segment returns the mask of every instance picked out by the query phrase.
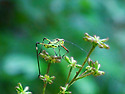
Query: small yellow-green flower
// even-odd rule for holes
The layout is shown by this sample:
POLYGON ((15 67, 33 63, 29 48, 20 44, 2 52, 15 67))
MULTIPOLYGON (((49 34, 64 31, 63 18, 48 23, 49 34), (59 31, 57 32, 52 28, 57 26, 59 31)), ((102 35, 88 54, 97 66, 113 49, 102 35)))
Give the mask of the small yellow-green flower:
POLYGON ((18 83, 18 87, 17 85, 16 88, 17 94, 32 94, 32 92, 27 91, 30 89, 28 88, 30 87, 26 86, 23 91, 23 88, 21 84, 22 83, 18 83))
POLYGON ((71 66, 73 68, 77 68, 75 67, 79 68, 83 67, 82 66, 78 64, 75 63, 77 63, 76 59, 75 61, 73 57, 69 58, 68 56, 65 56, 65 60, 70 64, 67 66, 71 66))
POLYGON ((86 41, 90 41, 89 42, 93 43, 93 45, 98 45, 99 48, 104 48, 109 49, 110 47, 106 44, 104 42, 108 41, 109 38, 104 39, 100 39, 100 37, 95 35, 93 37, 91 36, 87 33, 85 33, 85 37, 82 38, 86 41))
POLYGON ((40 79, 47 83, 52 84, 54 79, 55 79, 55 76, 51 76, 51 78, 49 75, 45 74, 44 76, 40 75, 40 79))
POLYGON ((100 71, 99 69, 100 67, 100 63, 99 65, 98 61, 93 62, 92 59, 91 61, 89 57, 88 62, 89 66, 86 67, 87 70, 93 72, 91 73, 95 76, 100 76, 105 74, 105 72, 104 71, 100 71))
POLYGON ((67 91, 68 85, 68 84, 64 87, 60 86, 60 92, 57 94, 71 94, 71 91, 67 91))

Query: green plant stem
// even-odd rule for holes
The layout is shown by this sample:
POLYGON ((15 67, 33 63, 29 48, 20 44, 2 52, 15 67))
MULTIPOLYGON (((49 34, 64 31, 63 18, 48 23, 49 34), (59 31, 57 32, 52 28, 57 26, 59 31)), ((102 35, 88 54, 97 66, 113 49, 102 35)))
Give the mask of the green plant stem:
POLYGON ((76 82, 76 78, 79 74, 83 68, 89 57, 93 51, 95 49, 96 45, 93 45, 88 54, 83 63, 81 68, 80 68, 78 72, 76 72, 76 74, 73 79, 69 82, 69 86, 67 87, 70 87, 75 80, 76 82))
POLYGON ((82 73, 79 77, 82 76, 88 72, 88 70, 86 70, 86 71, 82 73))
POLYGON ((69 71, 69 72, 66 83, 67 84, 69 80, 70 74, 71 76, 72 66, 69 71))
MULTIPOLYGON (((87 75, 86 73, 89 71, 87 70, 84 72, 72 82, 72 85, 77 80, 85 77, 91 75, 92 73, 88 73, 87 75), (85 75, 84 75, 85 74, 85 75)), ((68 85, 69 88, 71 85, 68 85)))
MULTIPOLYGON (((47 82, 44 82, 43 90, 43 94, 45 94, 45 93, 47 82)), ((51 63, 48 63, 47 71, 46 74, 50 73, 49 72, 51 63)))
POLYGON ((48 63, 47 73, 46 74, 50 73, 49 72, 51 63, 48 63))
POLYGON ((92 74, 92 72, 89 73, 84 75, 82 75, 80 76, 75 79, 75 81, 79 79, 81 79, 92 74))
POLYGON ((47 82, 44 82, 43 93, 44 94, 45 94, 45 93, 47 82))

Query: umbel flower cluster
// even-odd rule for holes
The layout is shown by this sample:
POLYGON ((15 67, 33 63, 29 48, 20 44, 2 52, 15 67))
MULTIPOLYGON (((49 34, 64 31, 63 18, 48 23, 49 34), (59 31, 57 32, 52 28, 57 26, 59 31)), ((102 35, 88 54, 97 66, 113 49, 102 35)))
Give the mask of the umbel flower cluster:
POLYGON ((66 59, 67 63, 69 63, 68 67, 76 68, 80 68, 83 67, 79 64, 75 64, 77 63, 76 59, 75 61, 73 57, 69 58, 68 56, 65 56, 65 61, 66 59))
POLYGON ((101 65, 98 63, 98 61, 93 62, 89 57, 88 62, 89 66, 86 67, 86 69, 88 72, 92 72, 92 75, 95 76, 100 76, 106 74, 104 73, 106 72, 102 71, 99 70, 101 65))
POLYGON ((45 74, 44 76, 40 75, 40 79, 47 83, 52 84, 54 79, 55 79, 55 76, 51 76, 51 78, 49 75, 45 74))
POLYGON ((61 56, 50 56, 44 49, 41 54, 40 52, 40 56, 45 59, 48 63, 60 63, 61 61, 61 56))
POLYGON ((92 43, 95 45, 98 45, 99 48, 104 48, 109 49, 109 46, 103 42, 109 41, 108 40, 109 38, 104 39, 100 39, 100 37, 95 35, 93 37, 91 36, 87 33, 85 33, 85 37, 83 37, 84 40, 92 43))
POLYGON ((20 82, 19 84, 18 82, 18 86, 16 86, 16 90, 18 94, 31 94, 33 93, 28 91, 29 89, 29 87, 27 85, 23 90, 23 88, 20 82))

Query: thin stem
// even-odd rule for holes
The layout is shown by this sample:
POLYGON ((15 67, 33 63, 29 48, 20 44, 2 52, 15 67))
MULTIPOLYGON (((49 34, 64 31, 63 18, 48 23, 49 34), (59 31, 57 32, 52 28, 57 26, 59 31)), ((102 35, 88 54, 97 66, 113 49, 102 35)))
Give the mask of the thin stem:
POLYGON ((45 94, 45 93, 47 82, 44 82, 43 93, 44 94, 45 94))
POLYGON ((36 47, 37 57, 38 68, 39 72, 39 77, 41 73, 40 70, 39 57, 37 44, 38 44, 40 43, 36 43, 36 47))
MULTIPOLYGON (((45 94, 45 93, 47 82, 44 82, 43 90, 43 94, 45 94)), ((51 63, 48 63, 47 73, 46 74, 50 73, 49 72, 51 63)))
POLYGON ((50 73, 49 72, 51 63, 48 63, 47 73, 46 74, 50 73))
POLYGON ((66 83, 67 84, 69 80, 70 74, 71 76, 72 66, 69 71, 69 72, 66 83))
POLYGON ((39 77, 41 73, 40 70, 39 58, 38 53, 37 55, 37 59, 38 65, 39 75, 39 77))
POLYGON ((84 75, 82 75, 75 79, 75 81, 79 79, 83 78, 92 74, 92 72, 89 73, 84 75))
POLYGON ((68 85, 69 88, 75 81, 76 81, 83 78, 88 76, 92 74, 92 72, 89 73, 85 75, 80 76, 73 81, 72 84, 68 85))
POLYGON ((69 86, 67 87, 70 87, 75 80, 76 78, 79 74, 83 68, 89 57, 95 48, 96 46, 97 45, 93 45, 88 54, 83 63, 81 68, 80 68, 78 72, 76 72, 76 74, 73 79, 69 82, 69 86))
POLYGON ((88 71, 87 69, 86 71, 82 73, 79 77, 87 73, 88 71))

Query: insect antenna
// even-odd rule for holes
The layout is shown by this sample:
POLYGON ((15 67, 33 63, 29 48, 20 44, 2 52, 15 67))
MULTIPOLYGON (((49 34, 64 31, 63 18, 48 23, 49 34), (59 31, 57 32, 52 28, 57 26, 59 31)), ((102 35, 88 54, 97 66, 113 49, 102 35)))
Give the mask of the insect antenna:
POLYGON ((83 49, 83 48, 76 44, 70 41, 66 40, 65 41, 77 47, 84 52, 87 53, 87 51, 83 49))

